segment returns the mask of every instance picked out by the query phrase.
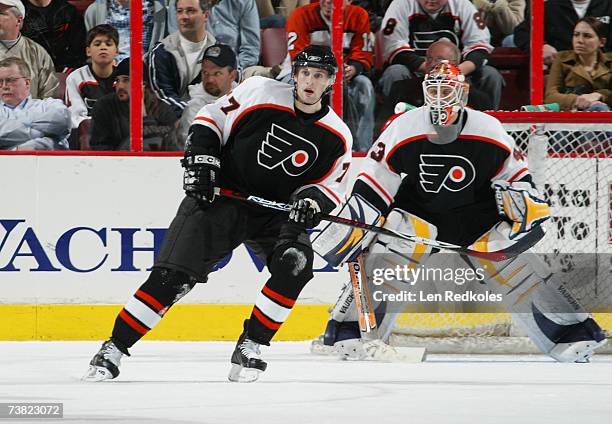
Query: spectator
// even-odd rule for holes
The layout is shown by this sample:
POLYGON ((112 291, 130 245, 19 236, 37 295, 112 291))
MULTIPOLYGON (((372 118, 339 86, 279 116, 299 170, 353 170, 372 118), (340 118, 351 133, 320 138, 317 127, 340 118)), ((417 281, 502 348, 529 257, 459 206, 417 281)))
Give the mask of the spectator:
POLYGON ((179 0, 176 5, 177 20, 179 31, 166 37, 152 49, 147 61, 146 79, 156 96, 171 107, 178 118, 182 115, 188 99, 188 86, 199 83, 201 79, 199 62, 204 50, 216 42, 215 38, 206 29, 206 24, 208 17, 208 0, 179 0))
POLYGON ((559 103, 561 110, 609 111, 607 104, 610 100, 610 85, 612 81, 612 53, 603 54, 602 49, 605 44, 606 28, 604 24, 592 16, 579 19, 574 29, 572 38, 573 50, 559 52, 554 60, 547 83, 545 98, 545 103, 559 103))
POLYGON ((59 83, 55 74, 52 59, 42 46, 20 33, 25 15, 25 9, 23 3, 19 0, 0 0, 0 60, 9 57, 19 57, 27 63, 31 72, 29 91, 33 98, 46 98, 55 96, 59 83))
POLYGON ((94 27, 88 31, 86 42, 86 55, 91 59, 91 63, 76 70, 69 75, 66 80, 66 93, 65 100, 71 112, 73 128, 78 128, 81 122, 90 117, 95 103, 98 99, 105 95, 113 92, 113 65, 118 54, 119 36, 117 30, 107 24, 103 24, 94 27))
POLYGON ((259 17, 254 0, 220 0, 210 9, 209 27, 209 31, 214 35, 218 42, 229 45, 237 54, 239 66, 242 70, 259 63, 260 49, 260 32, 259 17))
POLYGON ((256 0, 257 8, 260 21, 260 25, 261 29, 270 28, 285 28, 287 17, 290 16, 293 11, 296 7, 300 7, 309 4, 309 0, 256 0))
MULTIPOLYGON (((578 20, 586 16, 595 17, 606 25, 605 34, 606 41, 603 51, 608 52, 612 51, 612 28, 610 21, 612 14, 612 1, 608 0, 546 0, 544 4, 544 32, 543 61, 545 65, 551 65, 558 51, 572 49, 572 32, 578 20)), ((530 18, 531 14, 528 3, 525 15, 525 20, 514 29, 514 41, 517 47, 528 53, 530 49, 530 29, 531 23, 530 18)))
MULTIPOLYGON (((87 9, 84 16, 86 29, 88 31, 94 27, 103 24, 108 24, 117 30, 120 42, 118 49, 117 62, 121 61, 130 56, 130 0, 95 0, 87 9)), ((146 19, 149 10, 145 0, 143 3, 143 14, 146 19)))
POLYGON ((143 135, 143 146, 144 150, 159 150, 174 151, 183 150, 183 147, 179 148, 177 129, 179 123, 178 119, 172 109, 165 103, 158 99, 149 87, 145 85, 144 92, 143 135))
POLYGON ((491 44, 495 46, 501 45, 503 39, 512 34, 514 30, 524 19, 524 15, 526 4, 526 0, 472 0, 475 7, 481 14, 481 19, 483 19, 491 33, 491 44))
POLYGON ((353 0, 351 4, 364 8, 368 13, 372 32, 379 32, 383 18, 387 9, 392 0, 353 0))
POLYGON ((198 111, 206 105, 214 102, 231 91, 236 85, 237 69, 237 61, 236 56, 229 46, 221 44, 217 44, 207 48, 203 55, 202 64, 202 83, 200 84, 189 86, 191 100, 188 102, 179 124, 179 138, 180 148, 184 147, 188 131, 198 111))
POLYGON ((0 60, 0 150, 38 150, 67 149, 70 132, 70 114, 65 105, 59 99, 33 99, 31 95, 31 86, 32 74, 27 63, 22 58, 11 57, 0 60))
POLYGON ((114 71, 114 92, 101 97, 95 104, 92 114, 92 123, 90 145, 92 150, 128 150, 130 142, 130 58, 121 61, 114 71))
POLYGON ((164 38, 173 33, 178 31, 176 12, 176 0, 145 0, 147 4, 146 8, 150 9, 152 3, 153 15, 151 21, 144 17, 143 51, 146 53, 159 42, 164 38), (146 49, 145 38, 147 33, 150 33, 150 41, 148 47, 146 49))
MULTIPOLYGON (((383 122, 393 114, 396 104, 400 102, 404 102, 416 107, 420 107, 424 105, 424 98, 422 86, 424 75, 418 77, 412 78, 397 82, 389 96, 385 98, 383 106, 379 116, 383 118, 383 122)), ((458 47, 452 42, 446 38, 442 38, 430 45, 427 51, 426 56, 425 68, 428 70, 441 63, 442 60, 446 60, 455 65, 459 64, 461 57, 461 53, 458 47)), ((470 87, 468 95, 468 106, 474 109, 481 110, 489 110, 493 108, 490 96, 474 87, 470 87)))
POLYGON ((23 34, 43 46, 52 58, 56 72, 62 72, 83 66, 85 62, 85 42, 86 34, 83 17, 76 8, 65 0, 24 0, 26 14, 22 30, 23 34))
MULTIPOLYGON (((363 8, 349 4, 349 1, 345 1, 344 32, 344 39, 350 39, 350 44, 344 43, 345 58, 344 63, 344 76, 347 82, 346 86, 348 94, 345 98, 346 111, 350 112, 345 115, 345 121, 353 133, 354 141, 353 147, 355 151, 367 151, 372 143, 374 124, 374 113, 375 95, 372 83, 364 73, 371 69, 373 62, 373 56, 370 35, 370 28, 367 12, 363 8)), ((288 19, 286 29, 289 36, 288 53, 292 61, 307 45, 314 44, 331 46, 331 24, 332 0, 321 0, 321 3, 313 3, 297 8, 288 19)), ((292 73, 287 59, 280 77, 286 77, 292 73)))
POLYGON ((425 53, 431 43, 440 38, 448 38, 462 49, 463 59, 458 66, 463 74, 467 76, 471 86, 490 95, 495 110, 499 107, 503 85, 503 77, 496 69, 485 64, 489 54, 493 49, 490 43, 490 33, 473 4, 468 0, 395 0, 389 7, 385 15, 382 26, 383 36, 383 46, 386 60, 389 65, 380 80, 384 96, 389 96, 394 83, 426 72, 425 53))

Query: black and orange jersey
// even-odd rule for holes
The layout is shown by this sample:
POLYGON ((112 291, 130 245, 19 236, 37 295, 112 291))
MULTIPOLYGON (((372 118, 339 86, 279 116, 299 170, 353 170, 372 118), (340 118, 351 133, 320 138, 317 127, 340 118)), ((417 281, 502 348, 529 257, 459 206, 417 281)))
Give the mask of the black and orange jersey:
POLYGON ((351 162, 352 148, 352 136, 347 126, 328 105, 324 105, 321 111, 311 115, 304 114, 294 108, 294 98, 292 85, 261 77, 251 77, 243 82, 230 93, 212 104, 207 105, 198 112, 190 129, 186 148, 206 154, 212 154, 221 158, 221 183, 222 187, 280 202, 288 202, 295 193, 308 189, 316 189, 327 201, 327 212, 344 201, 347 188, 345 175, 351 162))
MULTIPOLYGON (((286 29, 288 36, 288 51, 291 60, 306 47, 310 44, 331 46, 331 40, 330 25, 321 17, 319 3, 312 3, 295 9, 287 20, 286 29)), ((356 61, 360 63, 366 71, 370 70, 373 64, 373 52, 370 37, 370 25, 367 11, 359 6, 347 5, 345 8, 344 23, 343 48, 346 62, 356 61)))
POLYGON ((358 175, 354 190, 385 212, 392 205, 416 215, 438 227, 438 239, 446 242, 467 245, 473 241, 500 220, 491 183, 496 180, 512 181, 530 179, 526 163, 515 150, 515 143, 497 119, 478 111, 467 109, 463 128, 455 141, 444 145, 432 143, 429 139, 435 132, 429 118, 427 108, 421 107, 407 112, 395 118, 372 146, 358 175))

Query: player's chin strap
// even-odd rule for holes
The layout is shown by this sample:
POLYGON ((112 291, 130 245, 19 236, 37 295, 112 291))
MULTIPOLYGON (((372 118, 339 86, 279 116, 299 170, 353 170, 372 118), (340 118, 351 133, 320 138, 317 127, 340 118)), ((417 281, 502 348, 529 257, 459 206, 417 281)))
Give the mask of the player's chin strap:
MULTIPOLYGON (((323 220, 361 229, 402 239, 416 243, 431 246, 440 249, 448 250, 494 261, 503 261, 514 257, 526 251, 543 238, 545 234, 543 229, 539 226, 535 227, 516 242, 502 247, 498 250, 487 251, 483 250, 476 250, 466 247, 404 233, 350 219, 328 214, 322 214, 321 219, 323 220)), ((244 197, 239 193, 225 189, 220 189, 221 196, 235 199, 259 205, 260 206, 289 213, 292 205, 284 203, 269 200, 255 196, 250 196, 244 197)), ((472 246, 481 246, 485 247, 488 243, 476 243, 472 246)))

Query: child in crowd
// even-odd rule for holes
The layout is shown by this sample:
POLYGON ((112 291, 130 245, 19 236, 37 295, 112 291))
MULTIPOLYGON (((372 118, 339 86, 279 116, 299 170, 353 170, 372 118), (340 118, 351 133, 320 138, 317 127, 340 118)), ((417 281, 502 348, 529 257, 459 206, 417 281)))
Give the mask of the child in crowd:
POLYGON ((66 78, 66 87, 65 100, 71 112, 72 118, 72 127, 77 128, 82 121, 90 118, 96 100, 105 95, 114 92, 113 87, 114 80, 113 73, 115 61, 118 53, 119 37, 117 30, 110 25, 102 24, 92 28, 87 32, 86 47, 86 55, 92 62, 77 69, 66 78))

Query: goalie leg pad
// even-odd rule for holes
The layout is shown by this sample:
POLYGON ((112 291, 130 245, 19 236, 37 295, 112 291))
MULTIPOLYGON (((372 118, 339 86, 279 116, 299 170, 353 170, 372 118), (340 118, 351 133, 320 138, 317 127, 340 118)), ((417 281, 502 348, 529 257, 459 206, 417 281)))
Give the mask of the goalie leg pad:
MULTIPOLYGON (((380 285, 373 285, 374 269, 381 269, 407 266, 412 267, 424 265, 432 249, 428 246, 413 243, 405 240, 377 234, 365 255, 364 262, 367 278, 371 293, 375 290, 382 290, 386 292, 398 292, 405 289, 406 282, 401 280, 389 280, 380 285)), ((323 338, 314 340, 312 350, 321 351, 313 346, 330 346, 336 342, 353 338, 358 339, 360 335, 357 322, 358 318, 352 286, 347 283, 343 288, 338 299, 331 312, 331 318, 323 338)), ((384 228, 411 233, 421 237, 434 239, 437 235, 437 228, 416 216, 399 209, 393 209, 385 221, 384 228)), ((387 341, 398 314, 387 312, 386 303, 372 299, 372 305, 375 311, 378 328, 378 335, 383 341, 387 341)))
MULTIPOLYGON (((486 277, 485 281, 491 290, 502 294, 504 306, 513 314, 513 318, 523 327, 531 339, 541 351, 562 362, 587 361, 595 349, 605 343, 605 339, 599 327, 584 309, 562 284, 558 276, 533 252, 528 251, 511 259, 495 262, 480 258, 466 257, 473 267, 482 269, 486 277)), ((497 232, 496 237, 501 235, 497 232)))

